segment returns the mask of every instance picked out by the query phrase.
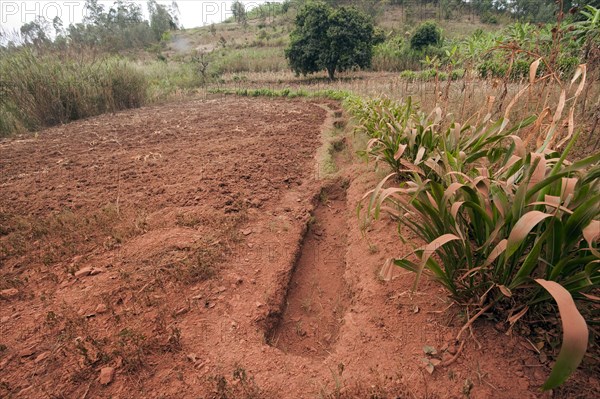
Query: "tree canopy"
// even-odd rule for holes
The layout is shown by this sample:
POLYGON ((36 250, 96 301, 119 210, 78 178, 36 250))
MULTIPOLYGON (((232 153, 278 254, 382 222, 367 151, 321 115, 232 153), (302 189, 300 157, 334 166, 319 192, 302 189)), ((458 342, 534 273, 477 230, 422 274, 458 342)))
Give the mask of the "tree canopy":
POLYGON ((142 7, 139 3, 122 0, 115 0, 111 6, 106 6, 97 0, 86 0, 85 5, 86 15, 81 23, 71 24, 65 28, 61 19, 57 16, 51 22, 40 15, 35 20, 25 24, 20 29, 23 44, 37 46, 52 44, 60 48, 67 45, 76 46, 87 46, 100 47, 108 51, 119 51, 132 48, 142 48, 163 40, 168 32, 179 28, 178 16, 179 12, 176 1, 169 5, 158 4, 156 0, 147 0, 149 19, 145 19, 142 7))
POLYGON ((342 7, 335 9, 322 2, 307 3, 297 14, 294 31, 290 35, 290 44, 284 53, 289 61, 292 70, 298 74, 307 74, 327 70, 329 78, 333 79, 336 71, 342 71, 356 67, 365 68, 371 65, 373 46, 377 40, 372 20, 369 16, 353 7, 342 7))

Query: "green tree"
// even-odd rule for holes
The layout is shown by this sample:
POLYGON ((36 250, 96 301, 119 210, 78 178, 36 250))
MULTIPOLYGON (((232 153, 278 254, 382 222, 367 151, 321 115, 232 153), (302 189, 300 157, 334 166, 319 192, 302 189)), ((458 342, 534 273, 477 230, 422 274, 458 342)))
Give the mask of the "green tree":
POLYGON ((293 71, 298 74, 307 74, 327 70, 329 78, 333 79, 336 71, 343 71, 354 67, 365 68, 370 67, 373 51, 373 46, 377 40, 371 18, 364 13, 354 8, 342 7, 335 9, 322 2, 307 3, 297 14, 294 31, 290 34, 290 43, 284 54, 288 60, 293 71))
POLYGON ((410 45, 412 49, 419 50, 431 45, 436 45, 440 44, 442 37, 441 32, 438 26, 434 22, 428 21, 423 23, 417 28, 410 41, 410 45))
POLYGON ((244 4, 240 1, 237 0, 233 2, 232 7, 232 13, 235 20, 238 24, 245 24, 247 19, 246 11, 245 8, 244 4))
POLYGON ((38 16, 35 20, 25 24, 21 26, 20 31, 25 43, 32 44, 38 46, 45 44, 50 43, 50 40, 48 34, 50 29, 48 21, 44 17, 38 16))
POLYGON ((147 4, 150 17, 150 26, 157 40, 161 40, 163 34, 170 31, 179 29, 179 22, 177 17, 178 11, 177 3, 173 2, 172 6, 165 6, 156 2, 156 0, 149 0, 147 4))

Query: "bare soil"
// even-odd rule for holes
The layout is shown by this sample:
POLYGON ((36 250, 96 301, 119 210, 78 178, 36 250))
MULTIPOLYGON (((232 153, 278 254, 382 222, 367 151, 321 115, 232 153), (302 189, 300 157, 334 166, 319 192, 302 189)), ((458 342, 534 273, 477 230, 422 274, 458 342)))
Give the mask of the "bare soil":
MULTIPOLYGON (((410 293, 413 276, 404 272, 387 284, 377 276, 387 257, 408 253, 411 237, 405 245, 398 239, 395 223, 390 220, 364 225, 355 214, 361 197, 381 178, 352 155, 352 135, 331 150, 318 151, 340 117, 340 105, 330 101, 272 100, 228 97, 192 101, 104 115, 0 143, 0 397, 15 398, 528 398, 545 397, 538 391, 549 371, 548 362, 523 338, 507 332, 504 324, 482 320, 476 323, 463 355, 449 367, 426 371, 424 358, 446 360, 457 350, 453 338, 467 318, 436 283, 424 279, 418 293, 410 293), (339 171, 333 180, 322 176, 323 162, 316 154, 334 151, 339 171), (436 353, 425 354, 423 346, 432 346, 436 353)), ((578 372, 578 385, 568 384, 561 397, 595 397, 599 388, 598 376, 578 372)))

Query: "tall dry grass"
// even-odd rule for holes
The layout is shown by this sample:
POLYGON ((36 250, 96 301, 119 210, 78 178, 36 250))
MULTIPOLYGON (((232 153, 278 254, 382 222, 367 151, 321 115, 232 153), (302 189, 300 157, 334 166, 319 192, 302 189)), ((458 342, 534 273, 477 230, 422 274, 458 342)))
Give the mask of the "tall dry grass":
POLYGON ((143 105, 146 98, 147 80, 144 74, 123 59, 108 56, 93 60, 87 60, 63 57, 59 54, 38 55, 28 48, 4 55, 0 61, 0 136, 5 136, 19 131, 33 130, 99 114, 143 105))

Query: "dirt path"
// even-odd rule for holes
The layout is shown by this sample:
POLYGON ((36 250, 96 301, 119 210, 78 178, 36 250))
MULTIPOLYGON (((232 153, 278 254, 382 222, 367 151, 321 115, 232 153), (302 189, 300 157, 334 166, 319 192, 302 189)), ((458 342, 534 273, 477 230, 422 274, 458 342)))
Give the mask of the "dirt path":
MULTIPOLYGON (((408 252, 412 237, 403 231, 407 244, 400 243, 392 220, 365 225, 356 218, 356 208, 363 195, 381 178, 352 156, 352 135, 341 141, 340 107, 335 103, 226 97, 129 111, 97 117, 41 132, 39 136, 0 141, 0 397, 15 398, 484 398, 534 398, 549 369, 524 339, 505 334, 505 325, 481 322, 463 354, 451 368, 425 372, 423 346, 431 346, 438 352, 428 357, 447 359, 457 349, 452 339, 466 318, 435 283, 424 281, 418 294, 409 292, 414 276, 404 273, 390 283, 383 283, 377 275, 387 256, 408 252), (321 172, 327 155, 338 162, 336 179, 324 178, 321 172), (325 131, 335 131, 337 146, 320 150, 325 131)), ((590 377, 583 398, 598 390, 598 378, 590 377)))

